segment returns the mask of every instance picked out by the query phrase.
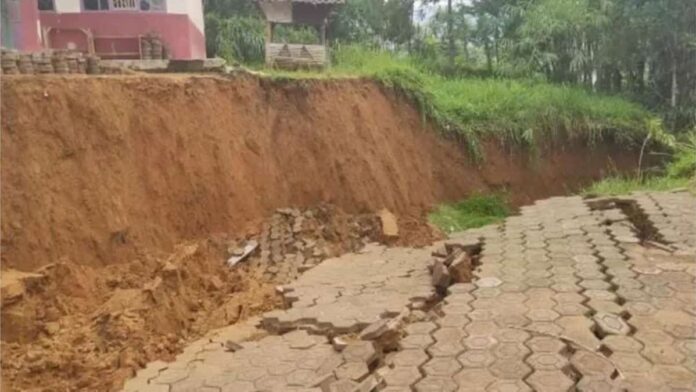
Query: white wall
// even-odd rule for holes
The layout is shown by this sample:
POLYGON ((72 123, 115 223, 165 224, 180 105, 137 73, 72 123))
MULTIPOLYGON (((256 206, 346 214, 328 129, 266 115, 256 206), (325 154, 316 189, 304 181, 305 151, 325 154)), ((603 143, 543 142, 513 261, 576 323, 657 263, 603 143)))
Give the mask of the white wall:
POLYGON ((202 0, 186 0, 186 3, 188 3, 188 13, 194 25, 204 34, 204 16, 202 0))
POLYGON ((54 0, 55 10, 60 13, 66 13, 81 12, 81 0, 54 0))
POLYGON ((204 32, 203 0, 167 0, 167 12, 177 14, 187 14, 195 26, 202 32, 204 32))

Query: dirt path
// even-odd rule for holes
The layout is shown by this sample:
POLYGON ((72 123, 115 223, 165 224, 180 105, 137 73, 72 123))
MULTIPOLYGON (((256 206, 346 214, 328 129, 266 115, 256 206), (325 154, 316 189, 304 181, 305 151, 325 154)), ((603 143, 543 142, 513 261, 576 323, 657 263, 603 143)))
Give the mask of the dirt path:
POLYGON ((694 369, 696 322, 693 293, 696 288, 696 197, 684 192, 639 194, 613 199, 585 201, 577 197, 547 199, 522 209, 522 214, 508 219, 501 225, 456 234, 448 243, 464 246, 483 245, 473 283, 455 283, 440 297, 429 274, 430 251, 438 251, 440 244, 428 249, 370 247, 361 253, 332 259, 311 270, 281 292, 290 308, 265 314, 256 329, 248 324, 243 332, 233 326, 191 345, 172 363, 152 363, 126 384, 125 391, 180 391, 189 390, 236 391, 525 391, 692 390, 696 385, 694 369))

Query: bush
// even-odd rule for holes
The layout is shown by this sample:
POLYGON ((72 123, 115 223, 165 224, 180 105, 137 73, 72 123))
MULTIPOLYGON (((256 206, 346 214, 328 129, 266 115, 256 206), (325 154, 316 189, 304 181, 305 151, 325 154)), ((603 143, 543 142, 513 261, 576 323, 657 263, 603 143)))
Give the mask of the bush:
POLYGON ((448 233, 479 227, 498 222, 503 220, 510 214, 510 210, 504 197, 500 195, 477 195, 456 203, 440 205, 436 210, 429 215, 429 220, 442 230, 448 233))

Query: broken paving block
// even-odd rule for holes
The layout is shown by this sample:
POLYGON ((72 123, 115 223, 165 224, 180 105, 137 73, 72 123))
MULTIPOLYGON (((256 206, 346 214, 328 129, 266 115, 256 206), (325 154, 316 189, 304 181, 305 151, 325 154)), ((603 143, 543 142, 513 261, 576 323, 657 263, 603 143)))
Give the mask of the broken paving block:
POLYGON ((459 283, 466 283, 472 281, 472 267, 470 258, 466 252, 462 252, 457 256, 456 256, 450 265, 448 270, 451 276, 452 282, 459 283))
POLYGON ((445 264, 441 260, 437 260, 433 263, 432 278, 432 285, 441 290, 446 290, 451 282, 451 276, 449 271, 445 264))

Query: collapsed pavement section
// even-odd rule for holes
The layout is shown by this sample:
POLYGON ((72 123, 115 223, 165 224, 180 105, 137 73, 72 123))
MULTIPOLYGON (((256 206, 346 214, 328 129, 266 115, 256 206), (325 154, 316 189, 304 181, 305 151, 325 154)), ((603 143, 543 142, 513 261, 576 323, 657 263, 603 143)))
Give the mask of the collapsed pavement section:
POLYGON ((441 255, 442 243, 423 249, 368 247, 361 252, 325 261, 280 291, 289 308, 265 314, 242 338, 238 331, 244 326, 233 326, 190 346, 172 364, 152 363, 126 384, 125 391, 442 391, 683 391, 696 389, 696 278, 695 227, 696 197, 687 193, 633 194, 607 202, 576 197, 552 198, 521 209, 521 215, 509 218, 503 224, 460 233, 447 242, 481 254, 471 284, 451 280, 443 291, 442 280, 435 277, 438 262, 430 254, 441 255), (615 201, 633 203, 632 213, 615 201))

